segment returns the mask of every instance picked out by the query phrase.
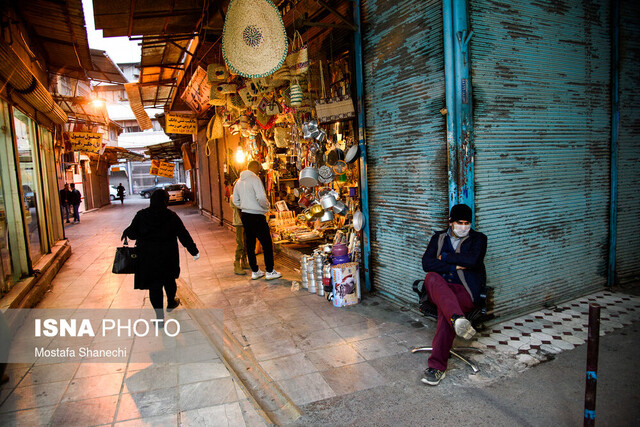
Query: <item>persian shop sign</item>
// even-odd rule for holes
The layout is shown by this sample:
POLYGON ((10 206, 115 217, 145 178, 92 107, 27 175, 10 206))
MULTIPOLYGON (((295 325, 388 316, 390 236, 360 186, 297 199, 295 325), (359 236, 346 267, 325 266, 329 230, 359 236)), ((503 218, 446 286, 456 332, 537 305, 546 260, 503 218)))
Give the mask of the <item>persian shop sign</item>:
POLYGON ((175 167, 174 163, 167 162, 163 162, 158 160, 152 160, 152 164, 150 170, 150 174, 169 178, 173 178, 174 174, 175 167))
POLYGON ((102 133, 78 132, 69 132, 69 137, 72 147, 73 151, 79 151, 95 153, 100 153, 102 144, 102 133))
POLYGON ((195 115, 188 114, 171 113, 166 115, 166 133, 171 134, 197 134, 197 119, 195 115))

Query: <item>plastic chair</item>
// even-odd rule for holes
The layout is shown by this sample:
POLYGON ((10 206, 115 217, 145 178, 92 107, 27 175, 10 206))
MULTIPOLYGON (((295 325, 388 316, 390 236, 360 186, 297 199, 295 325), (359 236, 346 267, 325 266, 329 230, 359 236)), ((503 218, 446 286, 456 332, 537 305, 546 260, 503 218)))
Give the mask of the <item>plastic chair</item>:
MULTIPOLYGON (((493 289, 488 287, 480 294, 480 299, 473 310, 465 315, 465 316, 476 330, 480 328, 483 322, 493 318, 493 315, 487 315, 487 294, 493 289)), ((428 295, 424 286, 424 278, 413 282, 412 289, 419 295, 419 309, 422 314, 437 321, 438 317, 437 306, 428 299, 428 295)), ((450 351, 451 355, 459 359, 472 368, 474 374, 479 372, 479 368, 470 359, 459 353, 462 351, 473 351, 483 353, 480 349, 473 347, 453 347, 450 351)), ((412 349, 412 353, 433 351, 432 347, 425 346, 412 349)))

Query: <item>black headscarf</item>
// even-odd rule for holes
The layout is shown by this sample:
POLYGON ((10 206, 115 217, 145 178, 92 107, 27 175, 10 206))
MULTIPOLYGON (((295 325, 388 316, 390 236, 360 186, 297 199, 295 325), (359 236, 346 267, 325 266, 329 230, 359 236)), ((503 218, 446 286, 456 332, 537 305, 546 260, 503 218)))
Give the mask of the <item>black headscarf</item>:
POLYGON ((155 209, 166 209, 168 205, 169 199, 169 194, 163 189, 156 189, 152 194, 150 200, 150 208, 155 209))

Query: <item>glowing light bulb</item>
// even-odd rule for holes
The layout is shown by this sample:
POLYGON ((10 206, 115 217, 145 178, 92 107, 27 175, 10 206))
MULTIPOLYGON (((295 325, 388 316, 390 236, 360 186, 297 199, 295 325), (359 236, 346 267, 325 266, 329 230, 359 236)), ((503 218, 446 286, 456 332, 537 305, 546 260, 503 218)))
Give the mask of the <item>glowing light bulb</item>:
POLYGON ((238 147, 237 150, 235 158, 237 163, 244 163, 245 161, 245 155, 241 147, 238 147))

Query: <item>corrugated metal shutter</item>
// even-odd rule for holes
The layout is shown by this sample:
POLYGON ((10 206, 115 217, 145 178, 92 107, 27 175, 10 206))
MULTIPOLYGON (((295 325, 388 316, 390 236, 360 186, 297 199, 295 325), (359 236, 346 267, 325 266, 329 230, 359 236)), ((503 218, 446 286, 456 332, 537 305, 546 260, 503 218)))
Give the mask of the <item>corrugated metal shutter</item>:
POLYGON ((364 0, 362 7, 366 123, 368 156, 367 165, 369 197, 372 281, 374 288, 386 297, 404 302, 417 303, 411 288, 412 281, 424 276, 421 266, 421 257, 434 230, 445 228, 448 205, 446 122, 439 110, 445 107, 442 11, 440 0, 423 1, 415 0, 364 0))
POLYGON ((470 0, 470 23, 475 35, 471 41, 471 60, 474 96, 476 212, 478 229, 489 235, 489 248, 486 260, 489 284, 494 287, 494 306, 496 315, 510 316, 555 304, 600 288, 606 284, 608 247, 610 180, 610 62, 609 1, 513 0, 507 3, 488 0, 470 0))
POLYGON ((627 283, 638 279, 640 275, 640 234, 636 231, 640 214, 640 199, 637 192, 640 187, 640 89, 638 82, 640 63, 640 10, 635 2, 622 1, 620 15, 620 117, 618 153, 618 207, 616 265, 617 279, 622 283, 627 283))

